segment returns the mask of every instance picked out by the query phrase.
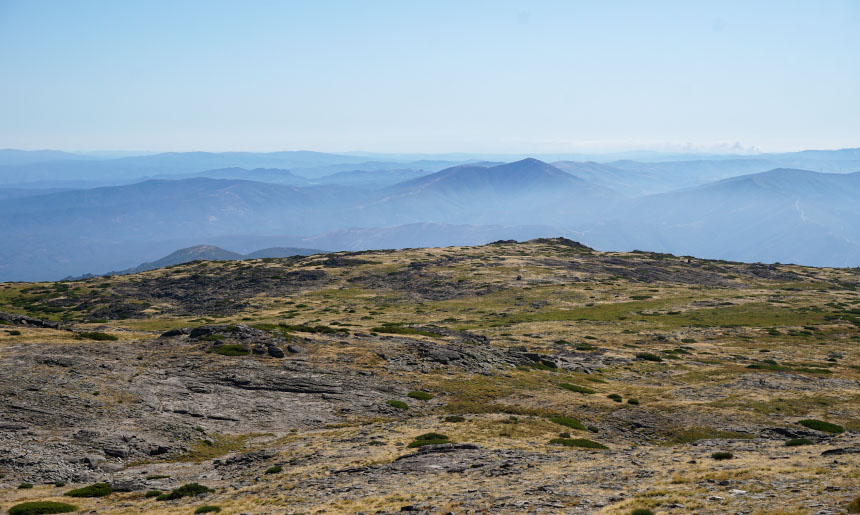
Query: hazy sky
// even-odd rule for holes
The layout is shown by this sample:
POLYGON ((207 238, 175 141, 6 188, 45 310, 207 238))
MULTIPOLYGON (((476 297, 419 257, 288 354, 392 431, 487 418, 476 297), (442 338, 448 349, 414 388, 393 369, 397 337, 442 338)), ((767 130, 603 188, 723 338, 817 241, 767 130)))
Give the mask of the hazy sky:
POLYGON ((0 147, 21 148, 171 150, 286 150, 426 152, 550 152, 692 147, 703 149, 736 142, 765 151, 860 146, 860 0, 832 1, 523 1, 211 1, 0 1, 0 147))

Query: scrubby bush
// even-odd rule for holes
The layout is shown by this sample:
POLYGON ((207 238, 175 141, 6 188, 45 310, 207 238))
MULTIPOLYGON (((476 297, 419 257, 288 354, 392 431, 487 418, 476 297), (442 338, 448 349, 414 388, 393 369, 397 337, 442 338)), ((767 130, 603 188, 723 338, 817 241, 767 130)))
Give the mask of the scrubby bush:
POLYGON ((11 507, 8 511, 9 515, 37 515, 48 514, 65 513, 77 511, 78 507, 70 504, 50 501, 38 501, 34 502, 25 502, 11 507))
POLYGON ((150 498, 157 497, 163 494, 162 493, 162 492, 158 490, 150 490, 145 493, 144 497, 146 498, 150 498))
POLYGON ((549 444, 563 445, 569 447, 574 447, 596 449, 609 449, 605 445, 586 439, 555 438, 550 440, 549 444))
POLYGON ((103 497, 112 493, 112 487, 107 483, 97 483, 90 485, 67 492, 63 495, 71 497, 103 497))
POLYGON ((462 416, 458 415, 449 415, 451 416, 446 416, 444 419, 445 422, 454 423, 464 422, 465 420, 466 419, 462 416))
POLYGON ((82 339, 88 339, 100 341, 115 341, 119 338, 113 335, 101 332, 88 331, 76 333, 76 337, 82 339))
POLYGON ((153 474, 155 475, 150 475, 146 476, 146 480, 150 480, 167 479, 171 477, 170 475, 158 474, 153 474))
POLYGON ((638 509, 634 509, 631 513, 631 515, 655 515, 653 511, 649 509, 640 508, 638 509))
POLYGON ((576 385, 565 383, 560 383, 558 387, 571 391, 584 394, 592 394, 596 391, 589 388, 576 385))
POLYGON ((33 485, 29 483, 22 483, 18 485, 18 489, 32 489, 33 487, 33 485))
POLYGON ((429 400, 433 398, 433 395, 426 392, 420 391, 410 391, 407 396, 419 400, 429 400))
POLYGON ((211 505, 204 505, 197 508, 194 512, 195 514, 208 513, 217 513, 221 511, 221 509, 219 506, 211 505))
POLYGON ((443 434, 435 433, 431 432, 417 436, 407 447, 412 448, 421 447, 427 445, 433 445, 451 443, 449 437, 443 434))
POLYGON ((627 403, 630 405, 638 406, 640 403, 637 399, 633 398, 631 398, 627 400, 627 403))
POLYGON ((397 409, 404 410, 410 409, 407 403, 402 401, 396 400, 391 400, 387 401, 388 405, 397 409))
POLYGON ((275 465, 265 470, 265 474, 275 474, 279 473, 283 471, 283 467, 279 465, 275 465))
POLYGON ((188 483, 165 494, 162 494, 156 497, 156 501, 166 501, 179 499, 185 497, 190 497, 212 493, 213 490, 197 483, 188 483))
POLYGON ((785 445, 788 446, 794 446, 813 445, 811 444, 815 443, 808 439, 802 438, 794 438, 796 439, 791 439, 787 441, 786 441, 785 445))
POLYGON ((839 425, 823 421, 814 419, 804 419, 797 423, 811 429, 823 432, 834 433, 840 433, 844 432, 844 428, 839 425))
POLYGON ((607 397, 615 402, 622 402, 622 396, 616 393, 611 394, 607 395, 607 397))
POLYGON ((55 488, 56 487, 62 487, 66 485, 66 483, 62 481, 58 481, 54 483, 55 488))
POLYGON ((662 362, 663 360, 661 357, 655 354, 646 352, 636 353, 636 358, 647 361, 658 362, 662 362))
MULTIPOLYGON (((860 496, 856 497, 851 503, 848 504, 847 509, 846 507, 848 513, 855 514, 860 514, 860 496)), ((11 510, 10 513, 11 515, 11 510)))
POLYGON ((226 344, 224 345, 220 345, 213 348, 213 352, 220 355, 227 356, 243 356, 248 354, 249 350, 245 346, 238 344, 226 344))
POLYGON ((712 458, 719 461, 733 459, 734 455, 730 452, 720 451, 721 452, 716 452, 711 455, 712 458))
POLYGON ((564 416, 558 416, 552 417, 549 420, 555 423, 578 430, 586 430, 585 426, 579 421, 573 418, 564 416))
POLYGON ((17 330, 8 330, 7 333, 12 336, 18 336, 22 334, 21 331, 17 330))

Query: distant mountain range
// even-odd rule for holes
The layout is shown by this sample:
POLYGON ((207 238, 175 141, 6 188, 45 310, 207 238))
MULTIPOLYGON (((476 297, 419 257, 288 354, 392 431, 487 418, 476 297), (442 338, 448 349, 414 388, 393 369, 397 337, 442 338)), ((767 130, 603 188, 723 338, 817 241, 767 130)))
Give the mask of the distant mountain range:
MULTIPOLYGON (((98 275, 127 275, 186 263, 198 260, 217 261, 228 261, 252 259, 277 258, 312 255, 327 252, 317 249, 282 247, 267 248, 246 254, 242 254, 230 251, 211 245, 198 245, 175 251, 164 257, 154 261, 143 263, 137 266, 118 271, 110 272, 98 275)), ((67 279, 74 279, 93 276, 93 274, 85 274, 78 277, 70 277, 67 279)))
POLYGON ((784 161, 810 162, 827 169, 860 168, 860 151, 849 150, 643 163, 630 161, 598 162, 558 161, 552 164, 531 158, 508 163, 480 161, 455 163, 438 171, 432 168, 448 161, 427 159, 412 162, 309 152, 201 154, 165 154, 94 160, 50 151, 37 156, 0 150, 0 178, 25 179, 20 170, 40 170, 48 179, 30 187, 0 187, 0 280, 35 280, 137 268, 142 261, 154 262, 178 248, 207 244, 249 251, 265 247, 293 247, 332 250, 475 244, 502 239, 520 239, 564 235, 603 250, 649 250, 727 259, 792 262, 813 265, 860 266, 860 173, 828 173, 773 166, 784 161), (119 163, 131 164, 117 173, 127 178, 142 170, 168 177, 101 187, 46 188, 57 176, 52 167, 61 163, 65 180, 104 180, 119 163), (315 167, 315 174, 304 175, 295 171, 315 167), (363 161, 375 169, 356 169, 363 161), (33 162, 47 157, 58 161, 33 162))

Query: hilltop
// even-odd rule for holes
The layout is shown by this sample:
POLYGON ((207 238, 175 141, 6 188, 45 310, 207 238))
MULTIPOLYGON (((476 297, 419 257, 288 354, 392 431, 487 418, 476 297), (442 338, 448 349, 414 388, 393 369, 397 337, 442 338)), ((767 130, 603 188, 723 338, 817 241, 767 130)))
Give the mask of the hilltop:
POLYGON ((0 445, 0 507, 36 500, 70 501, 62 493, 87 484, 107 481, 115 491, 106 497, 73 499, 78 508, 103 512, 189 513, 202 504, 217 505, 227 513, 468 512, 629 513, 637 507, 664 513, 836 513, 857 496, 856 460, 860 447, 860 352, 860 274, 859 270, 709 260, 645 252, 599 252, 571 240, 556 238, 518 242, 506 240, 482 246, 389 250, 236 261, 199 261, 128 275, 58 282, 0 284, 0 445), (145 492, 165 492, 189 483, 205 485, 211 492, 164 502, 145 492))

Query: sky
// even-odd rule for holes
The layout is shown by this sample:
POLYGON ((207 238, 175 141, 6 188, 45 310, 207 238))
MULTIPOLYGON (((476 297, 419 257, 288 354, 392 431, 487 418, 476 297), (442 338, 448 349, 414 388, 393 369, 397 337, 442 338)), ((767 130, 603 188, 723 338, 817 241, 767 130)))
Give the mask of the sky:
POLYGON ((0 148, 80 150, 219 151, 261 151, 290 150, 404 152, 593 152, 644 149, 686 151, 786 151, 813 148, 860 147, 860 0, 777 1, 444 1, 216 1, 88 1, 0 0, 0 148))

